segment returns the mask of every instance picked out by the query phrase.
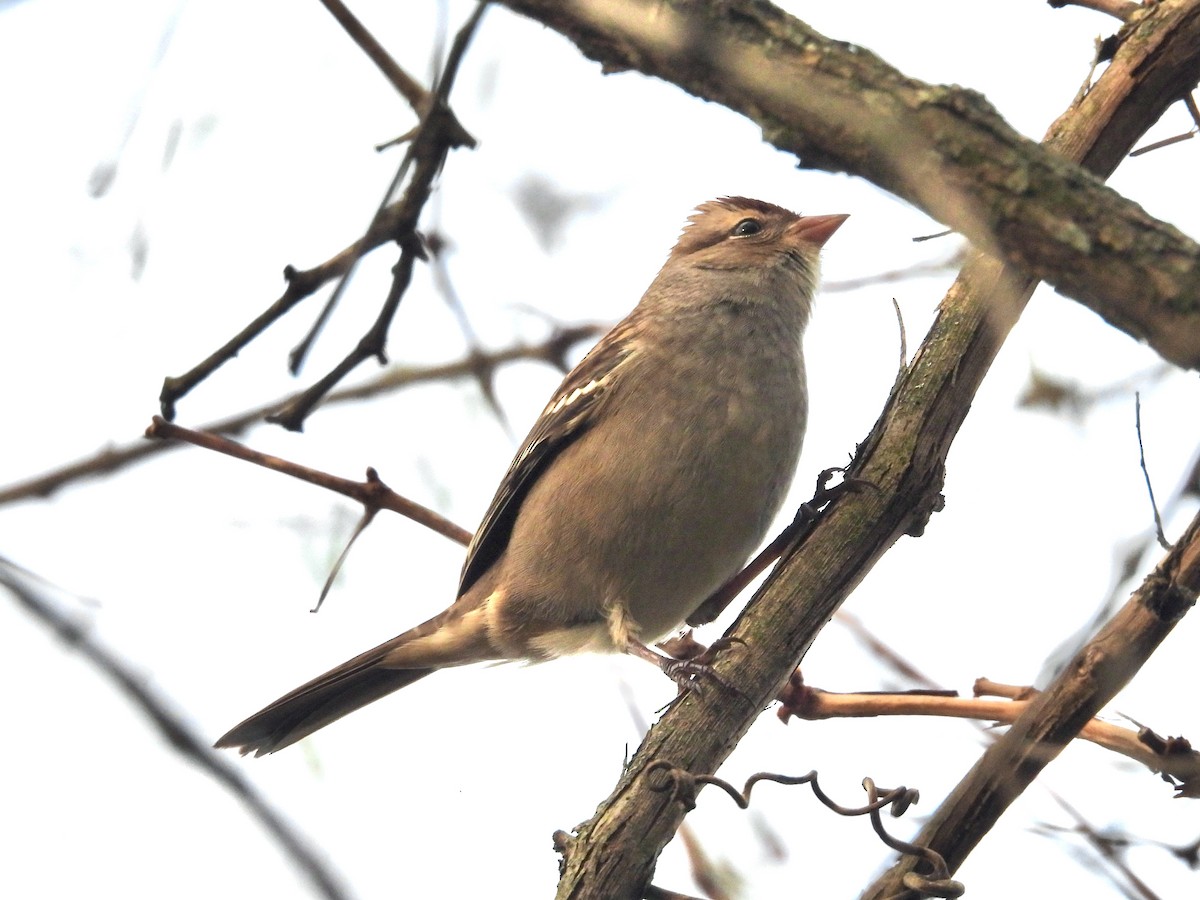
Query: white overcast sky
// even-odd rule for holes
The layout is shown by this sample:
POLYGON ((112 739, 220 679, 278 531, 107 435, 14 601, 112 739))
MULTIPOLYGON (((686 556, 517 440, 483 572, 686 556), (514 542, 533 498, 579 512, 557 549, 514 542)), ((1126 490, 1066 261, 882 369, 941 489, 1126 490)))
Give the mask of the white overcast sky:
MULTIPOLYGON (((312 266, 348 243, 364 226, 399 157, 372 147, 411 128, 413 115, 317 3, 28 0, 0 4, 0 243, 5 297, 0 335, 0 485, 137 437, 154 413, 161 380, 194 364, 279 295, 283 265, 312 266), (101 198, 88 194, 94 171, 111 163, 116 175, 101 198)), ((451 100, 479 148, 453 154, 424 222, 452 240, 451 274, 474 327, 490 347, 547 333, 535 309, 562 321, 615 320, 638 300, 695 204, 722 194, 748 194, 811 213, 851 213, 824 256, 830 282, 946 257, 957 240, 912 244, 940 226, 863 181, 799 170, 740 117, 634 73, 606 77, 560 36, 501 9, 490 10, 451 100), (572 219, 547 253, 517 210, 514 191, 530 175, 601 201, 596 212, 572 219)), ((382 519, 361 539, 321 615, 307 613, 357 514, 351 503, 271 473, 191 450, 0 512, 0 553, 59 585, 61 598, 209 740, 287 689, 441 609, 453 596, 462 550, 406 521, 382 519)), ((584 657, 539 667, 506 666, 443 673, 345 720, 297 748, 240 766, 361 897, 550 896, 557 876, 549 835, 590 817, 640 738, 627 704, 651 718, 673 687, 643 662, 584 657)), ((940 683, 967 692, 976 676, 1026 684, 1109 591, 1115 549, 1149 525, 1128 391, 1077 421, 1014 408, 1032 364, 1090 387, 1151 369, 1157 357, 1070 301, 1041 289, 989 375, 949 459, 945 506, 920 540, 904 538, 852 596, 846 608, 940 683)), ((0 795, 0 897, 303 897, 311 889, 234 799, 170 750, 124 699, 13 605, 0 599, 0 677, 7 686, 0 795)), ((1021 132, 1038 139, 1084 80, 1095 37, 1115 30, 1102 15, 1029 0, 783 4, 825 34, 870 48, 911 76, 981 90, 1021 132)), ((515 446, 469 382, 417 389, 356 407, 318 411, 300 436, 261 426, 246 437, 254 447, 354 478, 372 464, 393 487, 473 528, 515 446)), ((1196 811, 1148 774, 1085 746, 1070 749, 1019 802, 961 872, 973 898, 1052 895, 1060 885, 1084 896, 1119 896, 1091 865, 1028 827, 1036 821, 1071 827, 1049 792, 1061 793, 1094 824, 1176 844, 1196 838, 1196 811)), ((806 499, 817 470, 843 462, 869 430, 891 386, 899 352, 892 298, 903 308, 912 352, 951 277, 951 273, 823 296, 807 339, 813 412, 793 501, 806 499)), ((722 771, 736 783, 753 771, 820 772, 829 793, 856 804, 862 777, 921 788, 922 805, 890 827, 906 836, 979 754, 981 732, 959 723, 886 721, 791 723, 765 715, 722 771)), ((750 814, 707 792, 690 820, 707 851, 740 871, 749 897, 851 895, 892 858, 861 820, 836 820, 802 791, 763 788, 750 814), (765 820, 789 855, 771 861, 755 829, 765 820)), ((321 302, 312 299, 180 404, 179 421, 195 426, 294 390, 284 362, 321 302)), ((1195 735, 1200 719, 1178 696, 1195 678, 1196 621, 1187 620, 1114 707, 1163 733, 1195 735)), ((1197 379, 1178 372, 1143 393, 1143 427, 1160 498, 1169 494, 1197 443, 1197 379)), ((1111 184, 1189 234, 1200 233, 1192 182, 1196 147, 1189 142, 1124 164, 1111 184)), ((419 270, 389 340, 392 360, 416 363, 459 359, 467 347, 425 270, 419 270)), ((427 79, 440 4, 362 1, 352 7, 407 70, 427 79)), ((386 249, 366 261, 302 378, 305 385, 339 359, 374 315, 393 260, 386 249)), ((805 660, 808 682, 832 690, 875 690, 897 682, 835 622, 805 660)), ((499 396, 519 438, 560 376, 544 365, 504 369, 499 396)), ((1195 896, 1198 877, 1153 847, 1131 857, 1161 897, 1195 896)), ((662 886, 693 892, 682 851, 672 844, 658 868, 662 886)), ((1153 136, 1186 131, 1187 117, 1175 108, 1153 136)), ((452 1, 447 20, 457 28, 471 5, 452 1)))

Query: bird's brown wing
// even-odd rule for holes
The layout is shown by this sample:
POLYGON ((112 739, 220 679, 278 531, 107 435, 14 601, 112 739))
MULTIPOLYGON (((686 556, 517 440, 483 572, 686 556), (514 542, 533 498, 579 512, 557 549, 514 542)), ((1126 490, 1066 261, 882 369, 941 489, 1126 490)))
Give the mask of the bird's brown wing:
MULTIPOLYGON (((216 747, 236 747, 243 753, 261 755, 279 750, 341 717, 431 673, 438 665, 425 660, 413 667, 397 666, 397 655, 417 639, 427 637, 470 616, 472 611, 457 603, 433 618, 295 689, 233 728, 216 742, 216 747)), ((564 448, 586 431, 611 388, 613 373, 632 356, 631 346, 624 338, 628 320, 616 328, 622 341, 602 341, 565 379, 509 468, 469 548, 459 591, 459 597, 494 563, 506 547, 522 501, 538 477, 564 448)), ((480 637, 468 629, 465 640, 480 637)))
POLYGON ((534 483, 560 453, 591 426, 598 410, 611 392, 614 373, 637 352, 628 338, 637 321, 631 316, 617 326, 568 374, 536 423, 508 469, 469 546, 460 581, 458 596, 462 596, 499 557, 505 550, 522 503, 534 483))

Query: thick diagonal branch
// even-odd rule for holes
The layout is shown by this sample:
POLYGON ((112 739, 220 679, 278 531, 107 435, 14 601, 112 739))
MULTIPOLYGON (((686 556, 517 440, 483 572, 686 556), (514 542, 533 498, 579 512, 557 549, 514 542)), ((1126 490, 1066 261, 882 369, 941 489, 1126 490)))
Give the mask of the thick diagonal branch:
MULTIPOLYGON (((802 165, 859 175, 899 196, 968 237, 978 247, 1057 287, 1178 365, 1200 369, 1200 245, 1111 190, 1086 171, 1110 171, 1146 127, 1141 103, 1113 110, 1106 124, 1111 140, 1092 145, 1089 156, 1057 155, 1016 133, 980 94, 957 87, 929 85, 905 76, 865 49, 827 38, 768 3, 757 0, 504 0, 505 4, 560 31, 608 70, 634 69, 667 80, 700 97, 723 104, 761 125, 765 140, 799 157, 802 165)), ((1200 7, 1188 1, 1145 4, 1122 33, 1122 52, 1161 59, 1165 65, 1123 71, 1129 93, 1155 97, 1156 116, 1197 84, 1194 48, 1200 40, 1200 7)))
MULTIPOLYGON (((953 872, 1015 799, 1133 676, 1195 602, 1200 589, 1200 513, 1183 536, 1127 603, 1076 656, 1047 690, 1037 695, 1007 733, 989 748, 922 829, 915 842, 934 849, 943 856, 953 872)), ((901 896, 901 879, 915 864, 903 858, 865 893, 864 900, 879 900, 901 896)))
MULTIPOLYGON (((939 315, 848 474, 880 488, 842 497, 776 570, 731 631, 747 643, 744 652, 732 651, 716 663, 719 676, 739 690, 687 695, 650 731, 614 791, 569 845, 558 896, 564 898, 633 897, 649 881, 659 852, 676 830, 686 810, 651 789, 643 773, 659 759, 696 774, 714 773, 759 713, 777 693, 824 624, 873 565, 903 533, 919 534, 930 512, 939 506, 945 457, 979 385, 1036 283, 1030 276, 980 254, 969 263, 939 308, 939 315)), ((1129 34, 1109 68, 1087 96, 1053 125, 1046 146, 1106 177, 1142 132, 1160 116, 1172 97, 1145 89, 1148 84, 1170 84, 1182 67, 1193 81, 1200 70, 1200 41, 1190 38, 1191 55, 1179 56, 1178 35, 1164 34, 1162 28, 1196 29, 1198 1, 1161 4, 1156 9, 1172 14, 1144 34, 1129 34)))

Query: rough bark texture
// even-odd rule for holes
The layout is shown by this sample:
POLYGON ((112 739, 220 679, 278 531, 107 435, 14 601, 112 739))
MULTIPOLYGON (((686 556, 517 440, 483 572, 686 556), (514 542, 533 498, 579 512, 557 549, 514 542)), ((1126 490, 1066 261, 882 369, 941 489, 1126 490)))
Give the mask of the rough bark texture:
MULTIPOLYGON (((1018 135, 979 94, 959 87, 926 84, 906 77, 867 50, 827 38, 768 3, 751 0, 504 0, 505 4, 560 31, 609 71, 633 69, 665 79, 700 97, 726 105, 761 125, 765 140, 798 156, 802 165, 859 175, 898 195, 969 238, 978 247, 1012 263, 1096 311, 1111 324, 1148 343, 1165 358, 1183 367, 1200 368, 1200 246, 1169 224, 1158 221, 1075 164, 1018 135)), ((1156 97, 1157 115, 1196 84, 1192 55, 1200 32, 1200 11, 1185 2, 1145 6, 1125 30, 1125 43, 1144 45, 1131 52, 1163 61, 1150 69, 1128 68, 1126 92, 1156 97)), ((1147 125, 1129 105, 1109 122, 1112 149, 1094 152, 1124 154, 1147 125)), ((1112 166, 1091 160, 1101 170, 1112 166)))
POLYGON ((1010 264, 977 253, 941 304, 937 320, 860 452, 852 473, 878 487, 842 498, 786 557, 731 630, 747 644, 724 655, 717 669, 743 693, 715 690, 684 698, 651 730, 613 793, 568 846, 559 898, 641 897, 659 853, 687 812, 646 769, 660 760, 695 774, 713 772, 780 688, 824 624, 879 557, 904 533, 919 534, 930 512, 939 507, 945 455, 991 362, 1041 275, 1185 366, 1200 363, 1195 304, 1200 282, 1196 245, 1105 188, 1077 162, 1104 178, 1172 101, 1200 77, 1200 0, 1161 3, 1140 14, 1099 84, 1053 125, 1044 148, 1018 137, 977 95, 955 88, 931 87, 905 78, 865 51, 829 41, 765 3, 658 3, 510 0, 507 4, 555 27, 611 68, 636 67, 738 110, 762 124, 767 138, 810 164, 862 174, 951 224, 982 246, 997 249, 1010 264))
MULTIPOLYGON (((1200 588, 1200 514, 1178 542, 1128 602, 1076 656, 1056 680, 985 753, 925 825, 914 842, 938 850, 953 872, 994 825, 1000 816, 1092 717, 1124 687, 1195 602, 1200 588)), ((914 858, 904 857, 863 895, 866 900, 883 900, 905 896, 901 882, 905 873, 917 867, 914 858)))

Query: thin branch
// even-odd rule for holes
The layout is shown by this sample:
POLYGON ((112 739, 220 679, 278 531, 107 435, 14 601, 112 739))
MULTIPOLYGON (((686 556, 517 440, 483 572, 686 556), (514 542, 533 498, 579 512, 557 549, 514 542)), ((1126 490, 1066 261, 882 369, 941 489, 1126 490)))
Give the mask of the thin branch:
MULTIPOLYGON (((792 716, 808 720, 889 716, 923 716, 965 719, 1011 725, 1024 715, 1039 692, 1024 688, 1020 699, 992 700, 943 695, 937 692, 917 691, 897 693, 832 693, 807 685, 800 691, 789 691, 786 703, 776 712, 783 722, 792 716)), ((1106 749, 1142 764, 1153 772, 1163 774, 1193 790, 1200 785, 1200 755, 1181 739, 1152 739, 1153 733, 1143 727, 1134 730, 1093 718, 1084 724, 1077 736, 1106 749)), ((1191 796, 1184 791, 1179 796, 1191 796)))
POLYGON ((155 415, 146 432, 147 437, 182 441, 276 471, 356 500, 368 511, 386 509, 400 514, 464 546, 471 540, 471 532, 457 525, 434 511, 396 493, 385 485, 373 468, 368 468, 366 481, 358 482, 336 476, 254 450, 220 435, 190 430, 155 415))
POLYGON ((430 94, 392 58, 386 50, 354 14, 339 0, 319 0, 322 4, 338 22, 346 33, 375 65, 388 81, 404 98, 418 116, 424 115, 430 100, 430 94))
POLYGON ((892 301, 897 320, 899 339, 899 362, 894 387, 898 387, 908 364, 908 357, 907 334, 902 311, 897 300, 893 296, 892 301))
MULTIPOLYGON (((940 508, 946 456, 982 379, 1037 283, 1035 278, 1011 264, 976 253, 938 308, 938 316, 848 473, 878 487, 842 498, 780 563, 729 632, 754 650, 719 658, 714 667, 721 679, 739 690, 690 693, 675 703, 649 732, 609 797, 577 832, 559 884, 559 900, 632 896, 648 883, 658 855, 682 819, 685 810, 644 789, 641 773, 660 758, 695 772, 714 772, 792 673, 812 641, 846 597, 902 534, 920 535, 931 512, 940 508)), ((836 164, 846 145, 835 146, 825 128, 837 124, 838 134, 894 125, 861 109, 863 82, 845 74, 883 65, 868 53, 837 46, 769 6, 733 1, 715 6, 656 7, 655 16, 640 15, 623 4, 605 4, 605 26, 587 17, 599 15, 600 6, 508 0, 572 36, 589 53, 656 73, 666 72, 671 60, 685 60, 690 75, 672 70, 668 77, 739 110, 767 102, 785 118, 799 112, 818 162, 836 164), (700 58, 651 42, 647 32, 709 36, 700 58), (807 62, 788 56, 782 45, 802 41, 807 62), (624 26, 619 42, 600 41, 600 31, 624 26), (788 96, 813 108, 787 111, 788 96), (748 45, 766 40, 772 48, 768 55, 748 45), (694 12, 689 28, 672 17, 694 12), (851 79, 858 98, 848 96, 851 79)), ((1091 91, 1053 125, 1046 146, 1106 178, 1142 132, 1156 120, 1179 92, 1148 89, 1191 77, 1200 69, 1200 20, 1186 14, 1200 3, 1184 7, 1166 0, 1141 17, 1091 91)), ((924 195, 920 180, 899 185, 895 170, 881 180, 873 162, 856 157, 852 168, 880 183, 894 185, 910 200, 924 195)), ((1034 156, 1060 174, 1043 185, 1025 181, 1033 200, 1050 184, 1089 183, 1043 150, 1034 156)), ((938 88, 915 84, 889 68, 886 94, 902 83, 961 112, 964 108, 938 88)), ((797 146, 797 134, 774 117, 767 135, 778 145, 797 146)), ((946 172, 931 172, 930 190, 941 190, 946 172)), ((977 166, 961 185, 982 179, 977 166)))
POLYGON ((1155 56, 1163 64, 1139 69, 1118 66, 1126 82, 1120 93, 1131 98, 1119 115, 1100 106, 1117 93, 1090 90, 1073 112, 1102 117, 1116 140, 1104 143, 1086 139, 1087 151, 1057 154, 1019 135, 978 92, 911 79, 859 45, 830 39, 766 1, 736 0, 714 3, 691 0, 648 6, 640 0, 504 0, 505 5, 559 31, 609 71, 631 69, 668 81, 697 96, 743 114, 761 128, 765 139, 809 167, 857 175, 897 195, 969 239, 973 246, 1047 282, 1181 367, 1200 368, 1200 308, 1187 300, 1200 295, 1200 245, 1105 186, 1092 174, 1112 170, 1146 129, 1143 110, 1161 110, 1184 97, 1200 79, 1200 24, 1193 0, 1168 0, 1143 6, 1114 43, 1117 56, 1155 56))
POLYGON ((909 660, 901 656, 899 652, 873 633, 855 616, 844 609, 839 609, 834 619, 863 644, 870 653, 889 667, 899 676, 927 691, 941 690, 939 685, 909 660))
POLYGON ((451 278, 447 260, 447 241, 439 234, 426 235, 430 258, 430 267, 435 287, 452 313, 469 348, 469 359, 476 363, 474 377, 486 402, 506 433, 512 436, 511 427, 496 394, 496 367, 490 362, 472 325, 451 278))
MULTIPOLYGON (((419 117, 425 116, 433 96, 401 67, 353 13, 339 0, 319 0, 386 78, 406 100, 419 117)), ((451 132, 457 131, 456 146, 475 147, 475 141, 456 119, 451 111, 447 111, 449 120, 448 127, 451 132)))
POLYGON ((1136 875, 1117 851, 1113 840, 1104 837, 1072 806, 1064 799, 1052 793, 1054 800, 1076 821, 1074 832, 1082 835, 1094 851, 1114 870, 1112 879, 1115 887, 1124 891, 1127 896, 1135 896, 1140 900, 1164 900, 1140 878, 1136 875), (1136 895, 1124 890, 1125 886, 1115 879, 1116 874, 1123 877, 1136 895))
POLYGON ((167 700, 148 687, 142 675, 92 637, 88 626, 59 607, 33 574, 0 557, 0 582, 26 611, 54 633, 62 642, 75 650, 109 681, 156 727, 165 743, 220 784, 245 806, 250 814, 277 842, 309 880, 317 892, 330 900, 345 900, 348 896, 337 875, 322 862, 322 854, 293 829, 287 819, 271 807, 250 781, 225 756, 211 749, 208 740, 198 736, 167 700))
MULTIPOLYGON (((371 327, 350 352, 329 371, 308 388, 293 397, 279 410, 267 416, 267 421, 281 425, 289 430, 300 431, 306 418, 331 390, 362 362, 374 356, 382 366, 387 364, 385 349, 387 336, 392 321, 411 279, 415 259, 424 252, 420 250, 418 238, 413 234, 403 242, 400 259, 392 270, 392 283, 380 311, 371 327)), ((291 355, 291 366, 297 367, 325 319, 324 311, 309 336, 291 355)))
MULTIPOLYGON (((449 136, 441 144, 436 140, 424 140, 427 133, 437 134, 431 123, 450 128, 454 115, 445 102, 449 88, 445 87, 426 99, 423 118, 405 138, 410 144, 372 216, 372 223, 378 221, 385 213, 415 161, 436 162, 435 175, 444 161, 444 155, 438 160, 439 148, 443 154, 454 147, 449 136)), ((415 233, 415 225, 424 203, 423 199, 408 228, 398 239, 402 249, 401 262, 393 270, 393 284, 379 318, 368 334, 367 339, 376 350, 381 362, 388 327, 398 305, 397 281, 403 278, 402 294, 411 279, 412 255, 425 261, 424 241, 415 233), (384 321, 381 329, 379 319, 384 321)), ((293 376, 299 373, 305 360, 348 287, 358 262, 355 258, 343 274, 304 338, 289 352, 288 369, 293 376)), ((409 195, 419 186, 419 176, 410 186, 409 195)), ((386 145, 391 146, 402 141, 397 140, 386 145)), ((476 146, 471 138, 469 147, 476 146)))
POLYGON ((1156 142, 1133 151, 1128 155, 1134 157, 1193 138, 1200 130, 1200 108, 1197 104, 1193 93, 1189 92, 1183 98, 1184 105, 1193 122, 1193 127, 1187 132, 1156 142))
MULTIPOLYGON (((47 497, 79 480, 112 474, 138 462, 189 445, 159 441, 147 441, 141 436, 134 442, 106 449, 90 456, 24 480, 0 488, 0 505, 47 497)), ((480 361, 468 357, 452 362, 422 367, 394 366, 359 385, 333 392, 325 399, 328 405, 372 398, 416 384, 473 377, 480 361)), ((601 324, 585 323, 572 326, 557 326, 547 339, 537 344, 519 344, 487 354, 488 363, 497 367, 520 361, 542 361, 564 371, 568 368, 566 356, 580 342, 594 340, 606 329, 601 324)), ((199 431, 234 436, 241 434, 287 402, 285 398, 200 426, 199 431)))
POLYGON ((1162 519, 1154 493, 1152 482, 1146 465, 1141 420, 1141 413, 1140 392, 1136 392, 1135 397, 1135 429, 1137 437, 1139 452, 1139 461, 1146 485, 1155 525, 1156 536, 1161 547, 1165 550, 1170 550, 1170 544, 1165 536, 1162 519))
MULTIPOLYGON (((1076 656, 1048 688, 1032 700, 1006 733, 990 746, 921 831, 918 842, 941 851, 951 866, 956 868, 1037 775, 1127 683, 1193 605, 1200 591, 1200 512, 1179 541, 1123 607, 1076 656)), ((864 897, 873 900, 894 895, 911 866, 903 860, 873 884, 864 897)))
MULTIPOLYGON (((446 72, 415 133, 405 157, 418 159, 418 165, 404 197, 378 212, 366 234, 323 263, 309 270, 300 271, 289 265, 283 270, 287 286, 283 295, 231 339, 183 375, 165 377, 159 398, 161 413, 168 420, 175 418, 177 402, 300 302, 332 280, 344 277, 365 254, 389 242, 398 241, 412 252, 420 245, 415 229, 421 211, 446 155, 454 144, 455 138, 445 100, 470 37, 486 5, 481 2, 460 34, 458 57, 450 56, 446 72)), ((298 428, 306 411, 321 398, 310 388, 306 404, 297 406, 285 422, 286 427, 298 428)), ((382 356, 382 346, 367 347, 367 355, 382 356)), ((327 391, 330 385, 326 378, 323 382, 327 391)))
POLYGON ((393 267, 393 281, 380 313, 367 333, 345 357, 326 375, 267 419, 292 431, 301 431, 305 419, 330 390, 358 365, 372 357, 386 364, 385 348, 388 332, 401 300, 409 285, 415 260, 426 256, 415 229, 417 221, 432 192, 434 183, 454 145, 448 130, 447 101, 462 61, 487 5, 481 2, 456 36, 427 112, 417 129, 397 177, 398 182, 411 160, 416 163, 403 200, 407 213, 392 238, 401 245, 400 261, 393 267))
POLYGON ((1164 139, 1153 142, 1130 152, 1129 156, 1133 158, 1189 140, 1195 137, 1197 133, 1197 129, 1193 129, 1164 139))
MULTIPOLYGON (((351 550, 359 537, 373 521, 378 511, 378 507, 366 507, 351 535, 338 557, 332 565, 320 592, 316 603, 310 612, 315 613, 319 612, 323 604, 350 554, 351 550)), ((368 469, 368 480, 378 477, 374 469, 368 469)))

